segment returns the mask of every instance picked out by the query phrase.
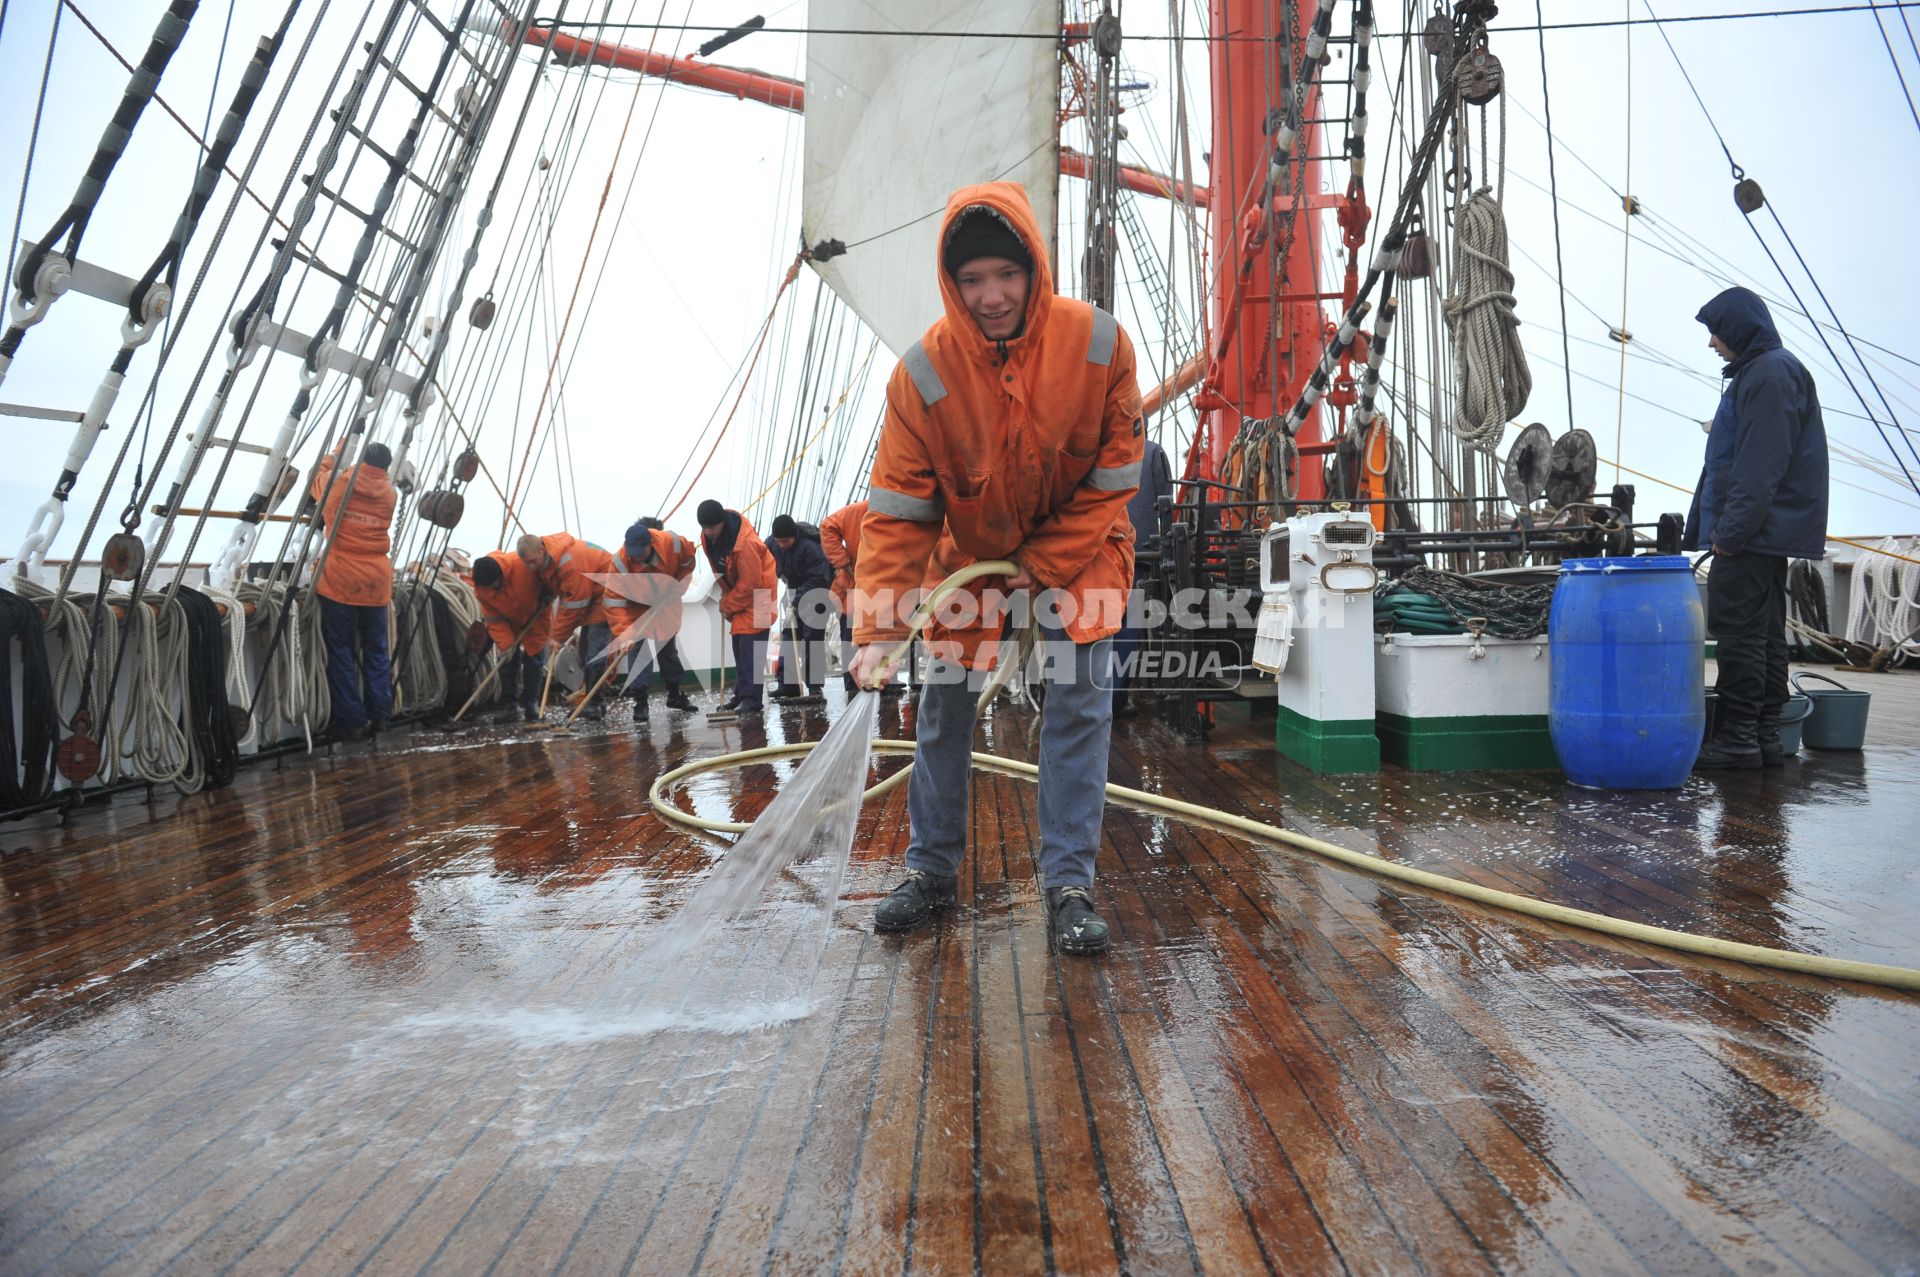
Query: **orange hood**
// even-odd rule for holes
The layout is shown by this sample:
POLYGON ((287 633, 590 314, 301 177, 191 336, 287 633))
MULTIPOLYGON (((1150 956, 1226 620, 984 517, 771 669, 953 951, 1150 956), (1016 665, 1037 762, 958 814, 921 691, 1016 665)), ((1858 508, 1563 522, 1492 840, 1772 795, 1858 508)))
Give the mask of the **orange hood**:
POLYGON ((1021 239, 1033 263, 1024 324, 1019 335, 1003 343, 1010 349, 1017 349, 1034 338, 1044 327, 1055 297, 1048 253, 1048 239, 1041 231, 1021 183, 998 181, 963 187, 950 196, 941 227, 935 264, 949 332, 969 353, 984 360, 993 356, 1000 343, 985 337, 963 303, 957 285, 944 266, 944 250, 961 216, 971 208, 984 208, 1000 218, 1021 239))

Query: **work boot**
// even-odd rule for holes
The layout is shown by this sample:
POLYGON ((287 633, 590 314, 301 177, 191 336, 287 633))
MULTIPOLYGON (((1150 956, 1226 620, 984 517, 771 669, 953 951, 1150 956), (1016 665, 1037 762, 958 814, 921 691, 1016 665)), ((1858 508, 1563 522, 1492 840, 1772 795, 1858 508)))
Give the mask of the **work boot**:
POLYGON ((530 723, 540 721, 542 717, 535 702, 525 701, 520 704, 520 711, 523 721, 530 723))
POLYGON ((921 870, 909 870, 907 877, 874 910, 874 924, 876 931, 895 932, 911 930, 920 926, 935 913, 950 907, 955 902, 957 877, 932 874, 921 870))
POLYGON ((1763 764, 1756 720, 1729 715, 1724 704, 1715 736, 1701 751, 1694 765, 1694 770, 1759 769, 1763 764))
POLYGON ((1049 888, 1046 893, 1051 933, 1061 952, 1077 954, 1098 954, 1107 948, 1110 936, 1109 927, 1093 908, 1091 894, 1087 888, 1079 887, 1049 888))
POLYGON ((583 707, 578 717, 584 721, 596 723, 603 721, 605 716, 605 705, 603 701, 597 699, 583 707))
POLYGON ((768 693, 769 699, 780 700, 787 700, 799 698, 804 694, 798 687, 783 685, 768 693))
POLYGON ((648 723, 650 717, 650 697, 643 693, 632 698, 632 720, 636 725, 648 723))
POLYGON ((494 725, 508 725, 520 721, 522 714, 522 710, 520 706, 511 703, 497 707, 490 713, 488 721, 494 725))
POLYGON ((1777 703, 1763 706, 1760 711, 1756 728, 1757 740, 1763 765, 1770 767, 1784 766, 1786 756, 1780 734, 1782 705, 1777 703))
POLYGON ((698 707, 688 698, 683 690, 677 686, 669 690, 665 703, 668 709, 679 711, 693 711, 698 707))

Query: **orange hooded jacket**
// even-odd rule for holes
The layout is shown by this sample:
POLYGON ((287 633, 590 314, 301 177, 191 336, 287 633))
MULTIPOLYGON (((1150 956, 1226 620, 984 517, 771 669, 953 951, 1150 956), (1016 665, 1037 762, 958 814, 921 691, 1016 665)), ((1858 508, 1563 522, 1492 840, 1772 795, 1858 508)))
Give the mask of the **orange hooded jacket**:
POLYGON ((679 632, 682 616, 682 599, 694 569, 696 550, 691 540, 663 529, 649 529, 654 558, 643 564, 629 560, 624 543, 612 553, 613 575, 605 584, 604 602, 616 642, 623 647, 642 640, 669 641, 679 632))
MULTIPOLYGON (((732 634, 760 633, 771 629, 776 619, 777 569, 772 554, 745 516, 730 510, 725 512, 729 524, 738 521, 731 549, 723 553, 716 550, 717 539, 711 531, 702 529, 702 544, 721 588, 720 610, 732 634)), ((726 536, 727 524, 718 529, 722 540, 726 536)))
MULTIPOLYGON (((954 281, 935 256, 945 313, 903 358, 890 378, 857 562, 853 617, 855 643, 893 642, 905 637, 910 611, 899 599, 975 561, 1012 558, 1043 587, 1059 587, 1067 634, 1080 644, 1117 633, 1133 571, 1133 536, 1125 505, 1138 486, 1143 454, 1143 429, 1133 347, 1113 317, 1083 302, 1056 296, 1040 228, 1018 183, 997 182, 963 188, 950 196, 939 241, 944 246, 964 212, 982 206, 999 216, 1024 242, 1034 264, 1021 334, 1001 342, 987 338, 967 310, 954 281)), ((1004 579, 974 582, 975 618, 930 625, 924 636, 940 654, 980 667, 989 664, 1004 614, 980 606, 983 591, 1004 587, 1004 579)))
POLYGON ((549 558, 548 566, 536 574, 544 589, 557 603, 551 628, 550 644, 556 649, 568 642, 579 627, 605 622, 608 618, 603 599, 603 588, 597 578, 613 571, 612 556, 602 548, 566 532, 559 532, 541 537, 549 558))
POLYGON ((855 565, 857 561, 863 521, 869 508, 868 501, 859 501, 833 511, 820 525, 822 550, 836 573, 830 591, 835 603, 842 613, 846 613, 848 593, 853 585, 855 565))
POLYGON ((504 651, 511 647, 522 626, 532 622, 519 645, 528 656, 537 655, 547 643, 550 618, 539 577, 514 551, 500 550, 484 556, 496 562, 502 571, 502 585, 493 589, 472 585, 483 621, 496 648, 504 651))
POLYGON ((357 463, 352 472, 342 474, 328 492, 328 481, 340 461, 342 445, 318 463, 309 492, 316 501, 325 498, 324 525, 332 540, 314 588, 321 597, 346 605, 380 607, 390 605, 393 585, 390 528, 397 496, 385 469, 357 463))

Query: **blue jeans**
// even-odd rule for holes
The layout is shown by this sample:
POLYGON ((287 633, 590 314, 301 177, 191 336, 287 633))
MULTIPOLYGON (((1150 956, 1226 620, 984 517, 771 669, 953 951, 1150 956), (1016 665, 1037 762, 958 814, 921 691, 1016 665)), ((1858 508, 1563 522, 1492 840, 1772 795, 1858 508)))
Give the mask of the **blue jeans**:
POLYGON ((582 691, 590 690, 595 687, 606 668, 605 653, 610 643, 611 635, 610 626, 606 623, 594 623, 583 627, 581 633, 583 675, 585 682, 582 691))
POLYGON ((321 597, 322 635, 327 649, 327 671, 332 703, 331 722, 334 727, 349 731, 359 730, 371 723, 383 726, 392 711, 392 691, 388 644, 388 608, 343 604, 321 597), (360 644, 357 661, 354 646, 356 636, 360 644))
POLYGON ((532 704, 537 701, 544 676, 544 665, 538 658, 529 656, 517 647, 510 656, 504 659, 498 681, 502 703, 532 704))
POLYGON ((736 676, 735 697, 743 708, 758 708, 762 706, 761 666, 765 653, 768 630, 731 634, 732 653, 736 676))
MULTIPOLYGON (((1040 864, 1044 887, 1090 886, 1093 879, 1095 857, 1101 841, 1112 712, 1110 639, 1075 645, 1063 633, 1043 625, 1040 639, 1062 658, 1049 667, 1042 718, 1038 811, 1041 837, 1040 864)), ((907 867, 941 875, 956 875, 965 853, 975 715, 974 703, 987 678, 984 674, 961 675, 959 667, 936 661, 922 686, 916 723, 917 757, 909 785, 910 840, 907 867)))

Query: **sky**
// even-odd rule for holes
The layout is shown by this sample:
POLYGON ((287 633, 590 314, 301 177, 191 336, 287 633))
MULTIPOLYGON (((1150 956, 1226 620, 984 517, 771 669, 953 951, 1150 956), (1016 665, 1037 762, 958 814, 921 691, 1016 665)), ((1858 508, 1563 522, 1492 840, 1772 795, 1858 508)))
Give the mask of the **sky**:
MULTIPOLYGON (((466 297, 493 289, 500 317, 482 334, 457 315, 441 379, 495 482, 524 488, 516 514, 534 532, 566 527, 607 545, 639 514, 665 512, 686 533, 702 497, 746 507, 795 459, 751 516, 764 523, 783 506, 814 519, 856 493, 891 360, 804 270, 774 305, 799 237, 804 120, 793 114, 681 86, 550 68, 541 79, 466 297), (549 419, 558 428, 529 455, 530 428, 549 419), (767 336, 743 394, 736 376, 760 343, 767 336)), ((1720 367, 1692 314, 1730 279, 1783 299, 1788 291, 1733 203, 1726 158, 1657 31, 1646 26, 1546 31, 1573 385, 1571 422, 1594 433, 1602 457, 1640 471, 1641 514, 1683 508, 1696 475, 1720 367), (1623 249, 1619 191, 1630 191, 1643 209, 1623 249), (1632 333, 1624 373, 1614 326, 1632 333)), ((1894 353, 1866 352, 1908 438, 1920 439, 1920 347, 1911 303, 1920 270, 1906 237, 1907 210, 1920 205, 1920 133, 1901 83, 1920 91, 1919 12, 1870 12, 1669 24, 1667 32, 1736 158, 1761 185, 1847 328, 1894 353)), ((26 152, 55 3, 9 0, 0 29, 0 89, 11 125, 0 139, 0 209, 22 208, 20 235, 41 236, 67 205, 127 75, 69 8, 62 17, 30 172, 26 152)), ((76 491, 52 556, 71 553, 125 440, 134 440, 107 497, 100 542, 126 503, 143 445, 150 470, 170 433, 193 430, 224 364, 220 328, 232 299, 262 277, 264 212, 243 198, 160 376, 151 418, 135 415, 160 364, 161 341, 144 346, 76 491)), ((1535 381, 1526 413, 1559 434, 1568 423, 1538 36, 1497 27, 1532 22, 1532 5, 1507 3, 1490 41, 1508 73, 1505 211, 1514 252, 1516 306, 1535 381)), ((196 144, 157 104, 146 112, 85 233, 82 259, 136 277, 163 244, 198 160, 196 144)), ((1920 503, 1809 327, 1776 309, 1787 344, 1815 369, 1835 456, 1832 529, 1857 536, 1915 530, 1920 503)), ((246 164, 302 41, 312 41, 249 184, 271 204, 368 7, 307 0, 232 163, 246 164)), ((119 346, 120 311, 76 292, 27 335, 0 402, 83 408, 119 346)), ((159 92, 195 128, 224 107, 245 56, 284 10, 278 0, 205 1, 159 92)), ((1171 163, 1175 70, 1167 9, 1135 2, 1122 7, 1130 97, 1122 159, 1162 170, 1171 163)), ((0 416, 0 557, 10 559, 62 466, 69 426, 0 416)), ((451 283, 534 70, 522 55, 424 311, 444 322, 451 283)), ((294 399, 296 359, 278 354, 247 369, 217 436, 269 440, 294 399)), ((79 0, 78 7, 130 59, 144 49, 162 0, 79 0)), ((805 37, 769 30, 715 54, 713 61, 804 78, 805 37)), ((571 7, 646 23, 731 24, 751 11, 701 0, 656 6, 618 2, 571 7)), ((484 477, 473 484, 455 544, 483 551, 498 541, 503 507, 484 477)), ((1647 16, 1646 0, 1541 0, 1546 24, 1647 16)), ((1378 139, 1396 66, 1397 5, 1383 5, 1373 104, 1378 139)), ((1204 49, 1185 47, 1195 168, 1208 147, 1204 49)), ((332 281, 313 278, 279 312, 308 333, 332 298, 332 281)), ((1152 243, 1185 246, 1170 205, 1143 197, 1134 204, 1152 243)), ((1167 341, 1156 320, 1126 300, 1118 308, 1151 367, 1167 341)), ((257 478, 262 459, 239 453, 213 505, 235 510, 257 478)), ((187 259, 182 291, 199 270, 234 185, 223 181, 187 259)), ((1751 0, 1658 0, 1660 17, 1785 7, 1751 0)), ((1063 178, 1063 278, 1072 286, 1079 185, 1063 178)), ((360 228, 341 218, 316 237, 329 263, 348 261, 360 228)), ((370 204, 383 168, 362 158, 346 180, 350 201, 370 204)), ((763 11, 771 27, 804 27, 810 8, 800 0, 763 11)), ((213 518, 195 540, 196 561, 228 537, 233 522, 213 518)), ((1768 218, 1760 223, 1806 299, 1819 305, 1768 218)), ((399 134, 407 104, 395 97, 379 115, 383 144, 399 134)), ((659 32, 657 48, 686 53, 709 33, 659 32)), ((448 413, 436 407, 422 420, 422 440, 451 437, 448 413)), ((1176 263, 1171 282, 1191 313, 1198 290, 1191 271, 1176 263)), ((445 445, 422 450, 429 484, 446 461, 445 445)), ((396 207, 404 221, 426 196, 406 187, 396 207)), ((384 438, 399 430, 392 403, 374 424, 384 438)), ((401 60, 412 77, 430 74, 417 48, 401 60)), ((348 322, 345 345, 364 343, 363 315, 348 322)), ((322 405, 345 384, 337 373, 320 385, 322 405)), ((1203 30, 1205 14, 1189 3, 1184 29, 1203 30)), ((1164 428, 1170 444, 1192 428, 1176 419, 1164 428)))

